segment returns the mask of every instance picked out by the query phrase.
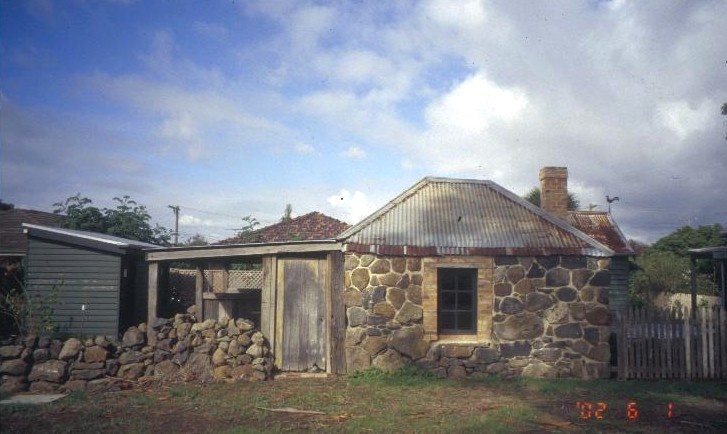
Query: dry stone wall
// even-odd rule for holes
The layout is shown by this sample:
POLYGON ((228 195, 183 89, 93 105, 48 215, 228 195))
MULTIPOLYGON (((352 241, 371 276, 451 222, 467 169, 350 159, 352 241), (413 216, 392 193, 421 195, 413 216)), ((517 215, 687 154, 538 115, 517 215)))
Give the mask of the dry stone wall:
POLYGON ((236 319, 208 320, 197 323, 192 306, 187 314, 177 314, 174 318, 158 320, 152 327, 157 341, 153 346, 147 344, 147 324, 129 328, 117 344, 103 337, 81 339, 71 338, 64 340, 33 336, 7 338, 0 342, 0 392, 10 393, 29 390, 37 393, 80 390, 93 391, 118 389, 129 382, 145 378, 192 380, 264 380, 270 378, 273 368, 272 355, 264 337, 248 319, 236 319))
POLYGON ((389 370, 412 364, 433 371, 442 377, 458 377, 491 375, 512 376, 596 378, 608 377, 610 369, 608 290, 610 279, 607 260, 583 257, 494 257, 492 290, 493 308, 491 313, 493 335, 485 342, 462 344, 442 340, 431 342, 425 338, 422 302, 422 258, 387 257, 368 254, 348 253, 345 258, 345 287, 343 296, 347 317, 345 348, 348 372, 373 367, 389 370))

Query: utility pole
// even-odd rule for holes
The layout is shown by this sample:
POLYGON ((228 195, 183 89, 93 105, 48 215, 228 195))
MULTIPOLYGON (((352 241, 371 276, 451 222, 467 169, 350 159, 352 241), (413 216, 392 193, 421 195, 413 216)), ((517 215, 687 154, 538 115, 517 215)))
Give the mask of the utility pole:
POLYGON ((179 218, 180 206, 176 206, 168 205, 168 207, 172 209, 175 215, 175 224, 174 241, 174 245, 177 246, 178 245, 179 225, 179 218))

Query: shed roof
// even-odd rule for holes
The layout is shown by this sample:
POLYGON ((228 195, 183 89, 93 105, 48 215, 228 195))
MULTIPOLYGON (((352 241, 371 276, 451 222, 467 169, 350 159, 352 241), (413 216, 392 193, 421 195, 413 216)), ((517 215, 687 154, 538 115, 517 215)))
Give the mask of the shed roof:
POLYGON ((339 234, 347 229, 351 225, 319 212, 311 212, 304 215, 285 221, 270 225, 247 234, 243 237, 234 237, 220 241, 218 244, 242 244, 249 243, 252 239, 256 242, 265 243, 289 241, 326 240, 334 239, 339 234))
POLYGON ((570 211, 567 216, 568 223, 586 234, 590 237, 607 246, 618 255, 635 255, 634 251, 629 244, 628 241, 610 214, 604 211, 570 211))
POLYGON ((563 221, 549 214, 492 181, 426 177, 358 224, 350 228, 339 236, 348 251, 371 252, 382 254, 423 256, 436 255, 526 255, 531 256, 564 255, 611 256, 614 252, 604 245, 563 221))
POLYGON ((22 223, 38 224, 48 226, 60 226, 63 218, 62 215, 39 211, 14 208, 14 209, 0 211, 0 256, 22 256, 26 254, 27 250, 27 241, 22 228, 22 223))
POLYGON ((29 224, 22 225, 28 235, 36 237, 105 251, 122 254, 128 250, 136 250, 155 249, 161 247, 157 245, 100 233, 45 226, 29 224))

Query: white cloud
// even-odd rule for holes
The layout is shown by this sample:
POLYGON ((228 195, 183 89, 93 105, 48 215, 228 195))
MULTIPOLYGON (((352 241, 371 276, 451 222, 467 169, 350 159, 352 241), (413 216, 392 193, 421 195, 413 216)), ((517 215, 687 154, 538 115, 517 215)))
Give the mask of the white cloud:
POLYGON ((657 106, 657 119, 661 124, 669 129, 676 134, 682 140, 692 133, 704 130, 714 115, 716 105, 707 100, 703 100, 699 107, 693 108, 685 101, 674 101, 662 103, 657 106))
POLYGON ((337 195, 330 196, 327 201, 332 210, 332 214, 339 215, 342 220, 350 223, 355 224, 362 220, 376 210, 375 206, 369 198, 362 192, 357 190, 352 192, 346 189, 342 189, 337 195))
POLYGON ((518 88, 511 88, 501 87, 489 80, 483 74, 479 73, 469 77, 454 87, 451 91, 429 105, 426 110, 426 118, 431 127, 438 128, 454 129, 467 133, 474 133, 484 131, 492 124, 496 122, 511 122, 521 116, 528 103, 527 97, 524 91, 518 88))
POLYGON ((315 149, 312 145, 305 143, 298 143, 294 146, 295 152, 296 152, 300 154, 307 155, 309 155, 315 153, 315 149))
POLYGON ((182 214, 179 218, 179 222, 180 226, 205 226, 209 227, 211 226, 215 226, 215 222, 211 220, 207 219, 203 219, 187 214, 182 214))
POLYGON ((353 159, 362 159, 366 157, 366 152, 360 148, 356 146, 350 146, 350 147, 340 154, 346 158, 353 159))

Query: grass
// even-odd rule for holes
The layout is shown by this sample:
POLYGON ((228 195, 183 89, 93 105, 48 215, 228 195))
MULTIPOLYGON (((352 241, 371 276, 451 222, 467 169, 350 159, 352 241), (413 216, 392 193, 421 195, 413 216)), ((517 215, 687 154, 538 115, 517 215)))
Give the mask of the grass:
POLYGON ((322 432, 345 433, 372 432, 489 432, 624 432, 645 433, 668 432, 727 432, 727 384, 714 382, 640 382, 518 379, 512 380, 490 377, 477 380, 441 380, 417 370, 404 370, 394 373, 366 370, 347 377, 292 379, 250 383, 175 384, 103 394, 74 393, 65 398, 43 406, 0 406, 0 432, 165 432, 173 425, 189 432, 257 433, 262 432, 322 432), (576 406, 578 402, 605 406, 600 419, 576 406), (639 413, 637 420, 629 421, 626 416, 628 402, 636 402, 639 413), (278 412, 273 410, 285 408, 324 412, 320 415, 278 412), (673 407, 672 419, 665 417, 669 402, 673 407))

